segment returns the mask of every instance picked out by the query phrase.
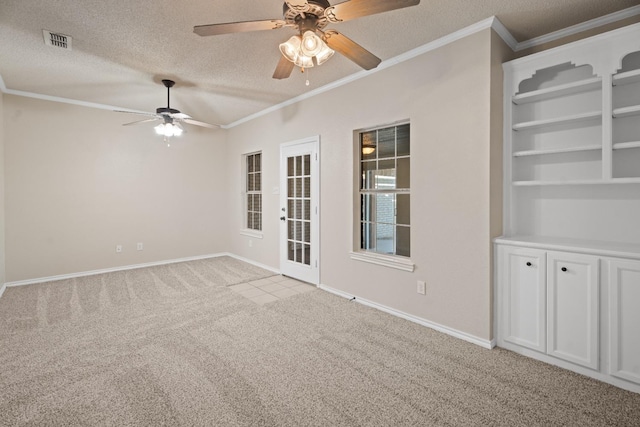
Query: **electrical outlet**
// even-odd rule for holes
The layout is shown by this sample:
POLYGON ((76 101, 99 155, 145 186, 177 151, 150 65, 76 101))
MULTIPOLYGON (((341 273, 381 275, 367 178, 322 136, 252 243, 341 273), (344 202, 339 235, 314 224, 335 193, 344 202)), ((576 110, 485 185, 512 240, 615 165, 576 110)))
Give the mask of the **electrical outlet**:
POLYGON ((116 253, 121 253, 123 248, 122 245, 116 245, 116 250, 115 248, 116 253))
POLYGON ((426 285, 425 281, 417 281, 417 293, 422 295, 426 295, 426 285))
POLYGON ((144 247, 143 245, 144 244, 140 242, 138 243, 137 244, 137 249, 138 251, 142 251, 144 247))

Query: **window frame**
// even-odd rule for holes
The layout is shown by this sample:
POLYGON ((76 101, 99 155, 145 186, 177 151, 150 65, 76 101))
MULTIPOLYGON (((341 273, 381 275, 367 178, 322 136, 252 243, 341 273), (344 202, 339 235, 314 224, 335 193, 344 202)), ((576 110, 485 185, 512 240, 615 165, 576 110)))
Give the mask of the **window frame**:
POLYGON ((263 221, 264 203, 263 180, 263 152, 259 150, 243 154, 242 159, 242 224, 240 233, 250 237, 263 238, 263 221), (249 196, 259 196, 259 210, 250 210, 249 196), (252 224, 249 223, 249 213, 258 214, 259 229, 251 228, 252 224), (259 175, 259 190, 253 189, 249 190, 251 178, 259 175), (250 168, 249 163, 250 159, 255 159, 257 155, 260 161, 259 170, 254 167, 250 168))
MULTIPOLYGON (((353 249, 350 253, 351 259, 375 264, 406 271, 414 271, 415 265, 411 259, 411 227, 410 213, 408 224, 398 224, 396 220, 398 211, 394 212, 394 220, 393 227, 407 227, 409 231, 409 252, 408 256, 403 255, 383 253, 363 248, 362 233, 364 223, 377 223, 374 221, 367 221, 362 216, 362 195, 371 195, 394 194, 394 199, 399 195, 409 195, 409 210, 410 212, 411 197, 410 171, 411 167, 411 148, 408 155, 398 155, 398 142, 396 137, 394 147, 394 156, 380 159, 376 156, 368 159, 364 158, 361 149, 361 139, 363 134, 386 129, 409 125, 409 147, 411 147, 411 128, 409 119, 392 123, 360 129, 353 131, 353 155, 354 172, 353 191, 354 195, 353 212, 353 249), (409 167, 408 188, 395 188, 387 190, 382 189, 363 189, 362 164, 369 161, 394 160, 395 170, 397 174, 397 162, 399 158, 409 160, 409 167)), ((393 247, 397 253, 397 237, 396 232, 394 228, 393 247)), ((378 141, 378 133, 376 133, 376 144, 378 141)))

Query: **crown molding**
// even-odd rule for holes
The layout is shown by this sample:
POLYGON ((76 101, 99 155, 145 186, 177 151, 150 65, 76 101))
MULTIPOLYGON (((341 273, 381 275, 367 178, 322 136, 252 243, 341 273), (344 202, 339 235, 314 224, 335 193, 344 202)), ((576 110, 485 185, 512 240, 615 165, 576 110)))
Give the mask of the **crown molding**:
POLYGON ((635 6, 597 18, 575 25, 538 37, 518 43, 515 47, 514 51, 519 51, 537 46, 554 41, 586 31, 590 30, 625 19, 640 15, 640 6, 635 6))

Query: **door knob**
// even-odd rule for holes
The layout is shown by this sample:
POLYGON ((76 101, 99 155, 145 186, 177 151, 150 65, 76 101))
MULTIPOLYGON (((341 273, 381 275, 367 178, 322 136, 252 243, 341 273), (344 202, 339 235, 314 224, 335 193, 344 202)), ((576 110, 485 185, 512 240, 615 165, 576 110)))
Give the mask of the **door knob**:
POLYGON ((530 267, 532 264, 531 262, 527 262, 526 265, 530 267))
POLYGON ((280 219, 281 221, 285 221, 286 220, 285 216, 281 216, 280 219))

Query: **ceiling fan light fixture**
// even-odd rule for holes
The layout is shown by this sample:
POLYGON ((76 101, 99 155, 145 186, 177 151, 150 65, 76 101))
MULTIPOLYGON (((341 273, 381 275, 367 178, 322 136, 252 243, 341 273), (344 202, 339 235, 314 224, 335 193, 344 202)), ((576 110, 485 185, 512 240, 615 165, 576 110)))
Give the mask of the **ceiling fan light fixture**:
POLYGON ((299 36, 295 35, 285 42, 279 45, 280 50, 282 54, 285 58, 291 62, 295 63, 300 52, 301 40, 299 36))
POLYGON ((316 35, 313 31, 308 30, 302 35, 301 49, 302 53, 309 57, 317 56, 323 49, 324 43, 321 38, 316 35))
POLYGON ((322 41, 322 46, 323 46, 321 50, 316 56, 317 65, 321 65, 333 56, 334 52, 335 51, 328 47, 324 41, 322 41))
POLYGON ((183 133, 183 129, 176 125, 172 123, 162 123, 154 127, 157 134, 166 137, 179 136, 183 133))

